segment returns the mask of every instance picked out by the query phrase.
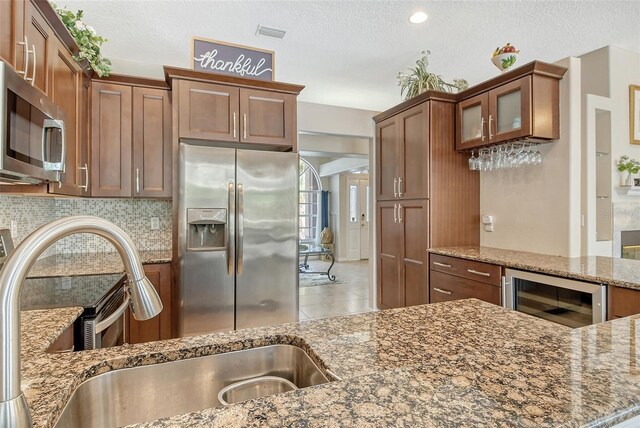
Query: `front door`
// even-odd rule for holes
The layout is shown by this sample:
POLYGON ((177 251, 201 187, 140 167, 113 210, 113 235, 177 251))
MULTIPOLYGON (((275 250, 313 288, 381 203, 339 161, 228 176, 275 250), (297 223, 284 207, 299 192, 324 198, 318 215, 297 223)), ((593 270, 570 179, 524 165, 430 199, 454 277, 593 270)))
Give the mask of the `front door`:
POLYGON ((368 179, 359 179, 359 197, 360 219, 360 259, 369 259, 370 251, 369 239, 370 205, 370 188, 368 179))
POLYGON ((351 261, 365 259, 369 258, 369 187, 369 178, 351 177, 347 179, 347 204, 346 217, 347 259, 351 261))

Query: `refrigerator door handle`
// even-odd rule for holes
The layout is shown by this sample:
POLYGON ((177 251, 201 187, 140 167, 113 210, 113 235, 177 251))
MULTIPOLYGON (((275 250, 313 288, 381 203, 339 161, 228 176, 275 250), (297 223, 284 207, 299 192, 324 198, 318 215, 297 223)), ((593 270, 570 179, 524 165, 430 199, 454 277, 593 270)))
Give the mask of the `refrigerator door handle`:
POLYGON ((227 272, 228 276, 233 276, 233 259, 231 255, 231 236, 232 220, 235 216, 235 185, 233 180, 230 180, 228 187, 228 204, 229 210, 226 228, 226 252, 227 272))
POLYGON ((243 251, 244 229, 244 207, 243 196, 244 192, 242 183, 238 183, 237 187, 238 191, 238 226, 237 230, 238 235, 237 240, 237 270, 236 274, 240 276, 243 272, 243 251))

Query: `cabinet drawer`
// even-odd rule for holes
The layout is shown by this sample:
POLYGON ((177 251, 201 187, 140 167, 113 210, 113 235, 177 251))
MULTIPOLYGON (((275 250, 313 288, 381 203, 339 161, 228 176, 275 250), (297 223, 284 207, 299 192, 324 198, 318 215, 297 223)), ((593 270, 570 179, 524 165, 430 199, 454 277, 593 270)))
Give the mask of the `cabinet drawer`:
POLYGON ((608 291, 609 306, 608 309, 608 320, 630 316, 640 313, 640 290, 638 290, 609 286, 608 291))
POLYGON ((493 304, 500 305, 501 301, 501 288, 495 286, 461 277, 446 274, 432 270, 430 273, 430 303, 449 301, 470 298, 476 298, 493 304))
POLYGON ((430 269, 436 271, 458 276, 489 284, 495 286, 501 286, 502 270, 501 266, 494 265, 481 262, 434 254, 430 254, 430 269))

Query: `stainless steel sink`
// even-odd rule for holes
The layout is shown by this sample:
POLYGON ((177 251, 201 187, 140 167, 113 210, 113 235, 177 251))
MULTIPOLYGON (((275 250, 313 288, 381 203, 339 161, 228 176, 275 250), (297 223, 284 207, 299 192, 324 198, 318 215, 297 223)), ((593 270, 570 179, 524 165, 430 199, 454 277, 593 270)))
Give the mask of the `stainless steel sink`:
POLYGON ((275 345, 264 347, 108 372, 85 381, 75 390, 54 427, 115 427, 148 421, 223 405, 218 398, 219 391, 236 383, 243 388, 223 391, 224 399, 231 403, 250 398, 326 383, 328 379, 303 350, 292 345, 275 345), (263 378, 246 384, 241 381, 261 377, 271 377, 282 378, 281 382, 264 383, 263 378), (278 383, 287 384, 286 380, 296 387, 279 387, 278 383))

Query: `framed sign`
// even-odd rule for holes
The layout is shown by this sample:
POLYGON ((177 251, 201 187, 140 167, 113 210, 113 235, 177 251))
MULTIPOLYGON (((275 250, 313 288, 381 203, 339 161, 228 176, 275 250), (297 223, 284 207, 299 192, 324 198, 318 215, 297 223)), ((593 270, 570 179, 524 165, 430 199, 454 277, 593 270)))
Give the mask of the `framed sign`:
POLYGON ((274 80, 275 59, 273 51, 238 45, 193 36, 191 53, 192 61, 193 70, 271 81, 274 80))
POLYGON ((629 115, 630 137, 630 144, 640 144, 640 85, 630 85, 629 94, 629 115))

